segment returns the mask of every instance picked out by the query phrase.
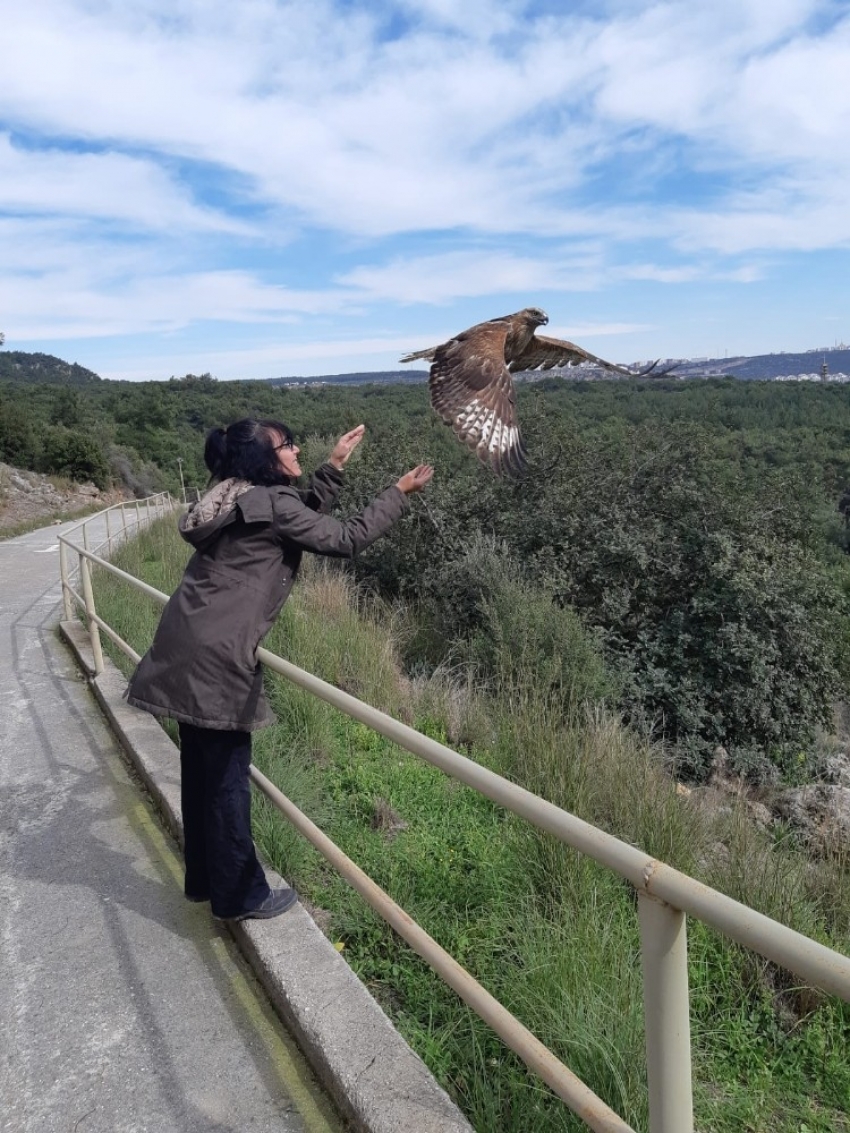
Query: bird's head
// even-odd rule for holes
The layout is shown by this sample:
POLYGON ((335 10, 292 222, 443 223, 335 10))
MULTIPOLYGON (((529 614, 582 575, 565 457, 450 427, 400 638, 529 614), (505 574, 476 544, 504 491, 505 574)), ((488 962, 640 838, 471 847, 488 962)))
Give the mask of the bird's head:
POLYGON ((523 313, 529 321, 535 324, 536 326, 548 324, 549 320, 548 315, 541 309, 536 307, 532 307, 526 309, 523 313))

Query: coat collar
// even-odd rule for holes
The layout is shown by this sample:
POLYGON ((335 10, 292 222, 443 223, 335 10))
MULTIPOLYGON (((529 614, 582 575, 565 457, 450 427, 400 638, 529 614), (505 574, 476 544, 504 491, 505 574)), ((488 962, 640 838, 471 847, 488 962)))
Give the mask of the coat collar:
POLYGON ((236 505, 246 523, 271 522, 273 518, 272 492, 266 487, 257 486, 247 491, 236 500, 236 505))
POLYGON ((229 479, 222 482, 212 489, 177 522, 183 538, 198 550, 206 550, 214 543, 224 528, 233 523, 240 515, 246 523, 269 523, 273 521, 272 495, 277 489, 252 485, 248 482, 229 479))

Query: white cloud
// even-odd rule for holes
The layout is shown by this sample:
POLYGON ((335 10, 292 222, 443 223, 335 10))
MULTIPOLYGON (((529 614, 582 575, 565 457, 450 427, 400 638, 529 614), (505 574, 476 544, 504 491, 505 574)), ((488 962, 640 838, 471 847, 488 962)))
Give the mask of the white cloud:
POLYGON ((445 303, 461 298, 517 292, 589 290, 599 283, 602 275, 598 256, 589 248, 583 254, 575 250, 565 251, 562 257, 525 257, 496 250, 474 250, 419 257, 399 258, 384 265, 359 267, 338 277, 337 282, 360 290, 369 299, 393 299, 400 303, 445 303))
POLYGON ((264 283, 244 271, 158 274, 149 263, 146 271, 116 282, 82 265, 67 264, 64 268, 50 270, 38 275, 26 273, 0 277, 0 308, 4 313, 4 328, 10 341, 17 339, 97 337, 111 335, 173 332, 194 323, 278 323, 329 314, 353 303, 351 295, 327 290, 296 290, 264 283))
POLYGON ((819 6, 812 0, 721 2, 708 7, 671 0, 595 21, 567 16, 537 18, 524 5, 478 4, 462 22, 452 21, 457 8, 440 0, 402 6, 419 20, 400 39, 381 39, 385 11, 337 11, 330 2, 288 4, 284 20, 275 4, 261 0, 240 4, 117 5, 86 9, 70 0, 38 0, 11 13, 5 34, 21 48, 5 59, 0 94, 12 115, 39 130, 88 137, 103 144, 143 146, 220 165, 244 176, 268 203, 295 208, 312 222, 362 235, 464 226, 485 231, 563 230, 562 203, 550 199, 582 183, 588 162, 635 144, 633 130, 664 131, 704 148, 692 159, 722 169, 751 157, 781 163, 826 146, 830 162, 850 162, 839 142, 846 127, 848 22, 815 39, 806 36, 806 20, 819 6), (29 60, 43 60, 35 76, 29 60))
POLYGON ((0 77, 0 97, 14 117, 50 134, 83 136, 107 144, 143 146, 219 164, 247 176, 272 201, 297 208, 318 223, 369 233, 461 225, 495 229, 515 219, 526 228, 516 205, 529 209, 534 203, 533 180, 543 174, 557 186, 574 181, 563 130, 557 164, 548 149, 549 133, 516 126, 542 105, 561 99, 586 69, 579 52, 566 60, 561 42, 531 25, 523 28, 516 58, 491 47, 420 31, 399 42, 382 43, 367 17, 342 17, 328 6, 291 5, 284 21, 273 6, 256 3, 234 9, 207 5, 200 27, 176 21, 141 20, 134 5, 92 18, 68 2, 36 2, 13 13, 7 35, 22 46, 0 77), (35 84, 28 58, 44 61, 35 84), (80 83, 80 72, 98 79, 80 83))
POLYGON ((740 98, 747 112, 735 123, 743 152, 790 161, 812 161, 812 175, 821 178, 836 169, 847 172, 850 167, 850 36, 850 15, 827 36, 800 36, 772 54, 750 58, 740 78, 740 98))
MULTIPOLYGON (((788 54, 805 35, 806 21, 823 4, 813 0, 742 0, 719 0, 711 5, 684 3, 680 0, 644 5, 630 18, 610 21, 590 47, 598 66, 597 108, 616 120, 702 137, 715 131, 734 143, 741 125, 750 122, 747 101, 742 102, 749 67, 774 66, 785 72, 788 54)), ((840 48, 843 32, 841 28, 820 38, 819 50, 828 54, 840 48)), ((779 94, 782 101, 795 96, 787 86, 779 94)))
POLYGON ((591 323, 546 327, 546 334, 554 337, 575 341, 598 337, 622 336, 652 330, 654 326, 644 323, 591 323))
POLYGON ((330 341, 326 338, 281 340, 258 347, 223 350, 201 345, 192 348, 176 345, 168 351, 150 355, 141 366, 136 355, 132 359, 123 357, 107 370, 98 370, 101 376, 119 380, 161 380, 167 377, 189 373, 210 373, 222 380, 236 380, 248 377, 280 377, 344 372, 399 369, 398 359, 401 354, 411 349, 409 338, 388 335, 363 338, 354 337, 330 341))
MULTIPOLYGON (((771 275, 780 253, 847 246, 850 230, 845 190, 850 166, 850 12, 828 0, 719 0, 710 6, 683 0, 619 0, 574 11, 520 0, 391 0, 371 7, 320 0, 242 0, 31 0, 4 11, 4 53, 0 84, 0 208, 19 219, 1 223, 0 297, 6 322, 31 334, 112 335, 138 327, 157 335, 196 323, 308 322, 334 314, 373 313, 486 298, 486 308, 514 298, 654 285, 757 281, 771 275)), ((609 325, 637 326, 625 307, 609 325)))
POLYGON ((762 251, 832 249, 850 246, 850 211, 847 207, 846 183, 831 176, 821 182, 813 169, 808 177, 794 180, 779 179, 769 188, 733 195, 726 210, 671 210, 668 220, 671 234, 683 249, 709 249, 722 255, 736 255, 753 251, 762 251))
POLYGON ((495 35, 513 31, 518 20, 522 17, 525 5, 521 0, 467 0, 461 5, 454 0, 401 0, 399 7, 424 25, 431 25, 461 33, 466 37, 490 38, 495 35))
POLYGON ((160 166, 151 161, 113 153, 74 153, 54 148, 29 150, 13 145, 9 135, 0 133, 0 209, 25 214, 69 215, 120 221, 147 229, 180 229, 213 230, 251 235, 251 227, 212 210, 197 207, 184 187, 177 185, 160 166))

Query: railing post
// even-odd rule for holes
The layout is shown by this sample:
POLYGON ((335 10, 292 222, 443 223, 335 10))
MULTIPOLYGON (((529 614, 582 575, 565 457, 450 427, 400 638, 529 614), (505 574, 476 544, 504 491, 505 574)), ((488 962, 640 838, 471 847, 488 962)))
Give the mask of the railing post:
POLYGON ((87 523, 88 522, 84 521, 82 526, 83 542, 84 548, 89 551, 89 543, 88 536, 87 523))
POLYGON ((638 893, 638 907, 641 938, 649 1095, 650 1133, 693 1133, 693 1110, 687 953, 686 917, 683 912, 650 896, 638 893))
POLYGON ((128 529, 126 510, 126 503, 123 499, 121 502, 121 511, 123 534, 126 541, 127 533, 127 527, 128 529))
POLYGON ((112 540, 112 536, 110 518, 110 511, 106 510, 105 514, 107 538, 107 546, 111 554, 112 548, 111 544, 112 540))
POLYGON ((70 621, 73 617, 73 608, 69 590, 70 584, 68 565, 68 553, 66 544, 61 540, 59 544, 60 566, 60 573, 64 619, 66 621, 70 621))
POLYGON ((95 608, 89 563, 85 555, 80 555, 80 571, 85 605, 95 667, 95 675, 102 673, 104 669, 104 663, 100 637, 99 628, 94 620, 95 608))

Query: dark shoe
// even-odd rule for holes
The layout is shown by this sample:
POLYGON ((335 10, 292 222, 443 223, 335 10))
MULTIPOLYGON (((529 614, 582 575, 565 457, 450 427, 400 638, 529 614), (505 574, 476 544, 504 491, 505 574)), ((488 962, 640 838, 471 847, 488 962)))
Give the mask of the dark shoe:
POLYGON ((297 892, 290 887, 277 890, 272 890, 264 901, 255 908, 229 918, 220 918, 238 921, 249 919, 271 919, 285 912, 293 906, 298 900, 297 892))
POLYGON ((203 903, 209 901, 210 899, 209 895, 197 895, 186 893, 183 894, 188 901, 195 903, 203 903))

